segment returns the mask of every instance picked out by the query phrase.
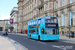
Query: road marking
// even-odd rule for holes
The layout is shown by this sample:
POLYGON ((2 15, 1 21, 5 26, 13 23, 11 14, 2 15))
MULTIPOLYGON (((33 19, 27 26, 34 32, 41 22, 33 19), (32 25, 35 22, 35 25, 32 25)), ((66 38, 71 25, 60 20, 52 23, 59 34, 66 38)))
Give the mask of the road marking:
POLYGON ((73 46, 63 46, 51 45, 54 47, 59 48, 65 50, 69 49, 73 49, 73 46))
POLYGON ((59 46, 53 45, 51 46, 58 48, 65 50, 67 49, 63 46, 59 46))
POLYGON ((38 43, 45 44, 46 44, 46 43, 38 41, 38 43))

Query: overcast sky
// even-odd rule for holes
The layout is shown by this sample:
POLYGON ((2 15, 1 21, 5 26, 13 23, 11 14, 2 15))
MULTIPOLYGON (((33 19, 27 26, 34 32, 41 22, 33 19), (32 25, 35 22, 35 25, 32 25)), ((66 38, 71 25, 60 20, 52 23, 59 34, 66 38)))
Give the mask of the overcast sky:
POLYGON ((11 11, 13 8, 14 7, 18 7, 17 2, 18 4, 18 0, 0 0, 0 20, 9 19, 10 19, 10 15, 11 11))

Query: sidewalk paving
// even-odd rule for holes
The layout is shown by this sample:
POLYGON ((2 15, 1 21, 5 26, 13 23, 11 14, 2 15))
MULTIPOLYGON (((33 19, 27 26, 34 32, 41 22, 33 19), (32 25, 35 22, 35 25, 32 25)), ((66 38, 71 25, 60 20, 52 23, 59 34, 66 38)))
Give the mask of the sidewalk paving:
POLYGON ((60 36, 60 38, 59 39, 63 42, 71 43, 75 44, 75 36, 74 38, 70 37, 70 38, 66 36, 60 36))
POLYGON ((5 38, 0 36, 0 50, 16 50, 15 46, 8 40, 5 38))

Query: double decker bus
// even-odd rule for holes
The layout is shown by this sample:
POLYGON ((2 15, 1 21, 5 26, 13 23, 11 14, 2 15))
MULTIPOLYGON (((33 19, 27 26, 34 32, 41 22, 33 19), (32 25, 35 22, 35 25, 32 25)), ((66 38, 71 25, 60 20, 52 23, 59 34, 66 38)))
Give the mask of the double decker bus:
POLYGON ((28 38, 30 38, 40 40, 59 40, 59 30, 58 21, 57 17, 45 16, 43 17, 42 17, 29 21, 28 22, 28 38))

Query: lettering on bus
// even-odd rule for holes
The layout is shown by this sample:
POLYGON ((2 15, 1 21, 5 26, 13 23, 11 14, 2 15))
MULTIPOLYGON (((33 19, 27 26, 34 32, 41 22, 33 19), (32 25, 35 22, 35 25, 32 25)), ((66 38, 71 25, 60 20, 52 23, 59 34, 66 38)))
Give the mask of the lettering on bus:
POLYGON ((53 24, 47 23, 46 22, 45 27, 58 27, 58 24, 53 24))
POLYGON ((56 27, 56 25, 52 24, 48 24, 48 26, 52 26, 56 27))

